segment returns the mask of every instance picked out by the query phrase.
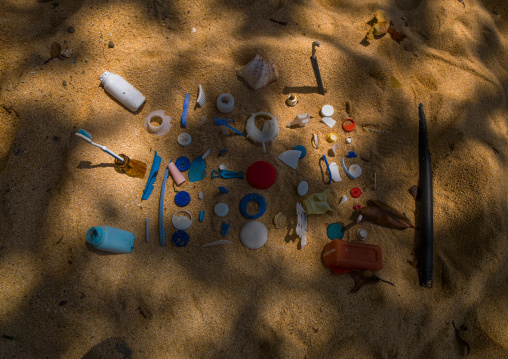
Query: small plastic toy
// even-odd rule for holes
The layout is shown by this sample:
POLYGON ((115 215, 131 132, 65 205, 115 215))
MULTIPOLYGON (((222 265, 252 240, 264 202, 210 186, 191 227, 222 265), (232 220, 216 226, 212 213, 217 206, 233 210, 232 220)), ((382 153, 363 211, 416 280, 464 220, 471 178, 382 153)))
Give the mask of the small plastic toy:
POLYGON ((256 221, 250 221, 245 224, 242 228, 240 234, 241 242, 247 247, 251 249, 258 249, 262 247, 266 244, 268 237, 268 231, 266 227, 263 223, 256 221))
POLYGON ((146 185, 142 195, 141 200, 147 200, 150 196, 154 188, 154 184, 160 167, 161 161, 161 157, 157 155, 157 151, 155 151, 154 157, 151 168, 150 173, 148 177, 146 185))
POLYGON ((244 177, 244 173, 242 172, 235 172, 227 170, 223 170, 219 171, 215 170, 212 170, 211 173, 211 178, 216 178, 220 177, 225 179, 238 178, 243 179, 244 177))
POLYGON ((382 251, 380 247, 376 245, 365 244, 361 243, 349 243, 339 239, 335 239, 326 245, 323 252, 323 260, 325 265, 335 273, 346 273, 355 270, 369 270, 374 271, 383 269, 382 255, 382 251))
POLYGON ((222 186, 219 186, 218 188, 221 194, 225 194, 229 192, 230 191, 226 190, 228 189, 222 186))
POLYGON ((243 198, 240 203, 240 210, 242 214, 245 217, 249 219, 256 219, 260 217, 265 213, 266 209, 267 208, 265 199, 260 195, 256 193, 252 193, 243 197, 243 198), (250 215, 247 210, 247 204, 252 201, 256 202, 258 205, 258 213, 254 214, 255 215, 250 215))
POLYGON ((86 241, 94 247, 101 250, 116 253, 131 253, 133 249, 135 237, 133 233, 123 230, 107 226, 102 226, 98 227, 92 227, 87 230, 86 235, 86 241))

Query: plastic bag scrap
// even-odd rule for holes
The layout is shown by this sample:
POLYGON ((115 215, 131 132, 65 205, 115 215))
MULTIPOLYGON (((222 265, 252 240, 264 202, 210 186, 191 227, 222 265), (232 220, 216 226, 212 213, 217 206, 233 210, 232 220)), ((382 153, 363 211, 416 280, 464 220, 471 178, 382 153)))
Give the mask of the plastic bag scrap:
POLYGON ((325 190, 324 192, 318 193, 313 194, 303 201, 303 208, 307 214, 322 214, 328 211, 333 211, 327 202, 327 200, 330 194, 330 190, 325 190))

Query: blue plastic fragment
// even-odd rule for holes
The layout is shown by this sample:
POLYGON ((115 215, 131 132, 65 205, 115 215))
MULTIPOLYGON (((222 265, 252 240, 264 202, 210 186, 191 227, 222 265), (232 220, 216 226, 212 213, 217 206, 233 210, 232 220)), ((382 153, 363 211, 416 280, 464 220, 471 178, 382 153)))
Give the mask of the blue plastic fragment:
POLYGON ((229 192, 230 191, 226 190, 228 189, 222 186, 219 186, 218 188, 221 194, 225 194, 229 192))
POLYGON ((179 247, 183 247, 187 245, 189 241, 189 234, 186 232, 182 230, 177 230, 172 236, 172 240, 173 244, 179 247))
POLYGON ((190 100, 190 95, 191 94, 187 93, 184 100, 183 110, 181 118, 181 123, 186 129, 187 125, 186 121, 187 117, 187 114, 189 106, 190 100))
POLYGON ((184 207, 188 205, 190 203, 191 199, 191 198, 188 192, 184 191, 180 191, 175 195, 174 200, 175 204, 180 207, 184 207))
POLYGON ((218 171, 216 170, 212 170, 211 177, 212 178, 216 178, 220 177, 226 179, 235 178, 239 178, 243 179, 244 177, 244 173, 242 172, 235 172, 227 170, 222 170, 218 171))
POLYGON ((188 157, 182 156, 183 157, 179 157, 175 162, 176 167, 177 167, 180 172, 184 172, 188 170, 190 167, 190 161, 188 157))
POLYGON ((349 151, 347 155, 346 154, 346 158, 356 158, 357 156, 357 154, 353 151, 349 151))
POLYGON ((217 119, 219 118, 215 117, 215 126, 218 126, 223 125, 227 127, 237 133, 243 136, 245 135, 240 131, 227 124, 225 120, 217 119))
POLYGON ((228 152, 228 149, 221 149, 219 152, 219 156, 224 155, 228 152))
POLYGON ((141 200, 147 200, 150 196, 154 188, 154 184, 159 170, 161 161, 161 157, 157 155, 157 151, 155 151, 154 157, 151 168, 150 173, 148 177, 146 185, 142 195, 141 200))
POLYGON ((330 184, 332 179, 332 177, 329 165, 327 161, 327 159, 325 155, 322 156, 324 157, 322 157, 325 162, 328 172, 329 176, 329 179, 328 184, 330 184))
POLYGON ((241 212, 246 218, 251 219, 256 219, 262 216, 265 212, 267 207, 265 199, 260 195, 256 193, 252 193, 247 195, 241 200, 240 204, 240 208, 241 212), (254 215, 250 215, 247 211, 247 204, 253 201, 257 203, 258 203, 259 208, 258 212, 254 215))
POLYGON ((230 224, 228 224, 225 222, 223 222, 221 228, 220 233, 222 236, 226 236, 230 227, 230 224))
POLYGON ((165 170, 163 179, 161 187, 160 201, 159 206, 159 237, 160 245, 163 246, 165 245, 165 232, 163 224, 164 204, 164 199, 166 183, 168 177, 169 171, 168 167, 166 165, 166 170, 165 170))
POLYGON ((301 145, 298 145, 294 147, 293 150, 296 150, 301 151, 301 154, 299 158, 301 159, 305 157, 306 155, 306 149, 305 147, 301 145))
POLYGON ((201 210, 199 216, 199 222, 203 222, 204 214, 205 213, 204 210, 201 210))
POLYGON ((345 230, 344 226, 339 223, 331 223, 327 228, 327 235, 330 240, 339 239, 343 239, 345 230))

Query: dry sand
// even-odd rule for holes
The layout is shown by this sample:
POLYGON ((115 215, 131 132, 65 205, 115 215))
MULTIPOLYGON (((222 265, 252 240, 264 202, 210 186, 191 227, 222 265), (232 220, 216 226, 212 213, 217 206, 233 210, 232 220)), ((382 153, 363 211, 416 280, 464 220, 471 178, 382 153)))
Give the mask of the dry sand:
POLYGON ((1 0, 0 5, 0 232, 0 358, 121 358, 117 343, 130 347, 133 358, 449 358, 461 356, 452 322, 462 327, 462 336, 471 346, 471 358, 508 358, 507 179, 508 4, 502 0, 444 0, 324 1, 263 1, 233 0, 169 1, 129 0, 44 2, 32 0, 1 0), (409 264, 419 231, 397 231, 365 223, 347 230, 346 239, 354 242, 357 228, 368 230, 367 242, 383 247, 384 268, 378 275, 396 285, 372 284, 351 295, 352 276, 332 274, 320 261, 328 223, 352 223, 353 203, 365 205, 368 198, 383 200, 403 212, 418 225, 418 208, 407 189, 418 182, 418 103, 422 102, 427 114, 434 181, 434 289, 420 288, 416 269, 409 264), (257 159, 273 163, 279 177, 269 190, 254 190, 245 180, 209 179, 183 186, 193 197, 188 209, 194 217, 189 246, 178 248, 170 243, 174 190, 169 179, 165 205, 166 246, 159 246, 156 226, 161 175, 148 202, 140 199, 146 181, 116 173, 111 166, 112 158, 73 136, 79 127, 89 131, 97 142, 150 164, 156 149, 165 163, 180 156, 196 157, 212 147, 213 152, 206 160, 208 171, 224 163, 232 170, 244 171, 257 159), (351 135, 354 144, 345 145, 346 133, 336 124, 340 147, 336 162, 349 150, 357 151, 364 174, 354 182, 346 178, 329 186, 319 158, 332 147, 324 140, 330 129, 320 122, 319 110, 323 104, 333 104, 338 122, 345 118, 345 100, 351 100, 358 127, 351 135), (241 131, 249 114, 266 110, 279 118, 280 134, 266 154, 241 136, 223 137, 211 119, 219 114, 214 105, 216 97, 225 91, 235 96, 235 110, 228 116, 241 131), (248 221, 239 212, 239 200, 250 192, 262 193, 268 201, 267 213, 259 219, 269 228, 269 240, 261 250, 249 250, 240 243, 239 230, 248 221), (310 194, 330 189, 332 213, 309 216, 309 240, 303 249, 295 233, 295 204, 302 200, 294 190, 301 179, 310 182, 310 194), (86 229, 104 224, 134 232, 136 247, 131 255, 106 255, 85 245, 86 229), (105 69, 121 75, 147 96, 146 105, 134 115, 105 93, 98 79, 105 69), (280 80, 255 93, 237 78, 235 71, 258 53, 278 65, 280 80), (375 11, 382 10, 407 37, 400 45, 386 35, 367 46, 361 44, 375 11), (208 101, 204 108, 190 109, 187 130, 194 138, 191 147, 181 148, 176 141, 184 96, 189 91, 193 108, 199 83, 204 87, 208 101), (173 118, 171 131, 163 137, 151 136, 143 127, 144 117, 160 108, 173 118), (201 248, 203 244, 222 238, 219 233, 222 220, 213 215, 213 206, 221 200, 229 204, 230 246, 201 248), (311 42, 321 40, 318 58, 327 94, 319 95, 310 62, 311 42), (309 150, 295 172, 276 158, 299 143, 309 150), (73 51, 71 58, 47 61, 54 41, 73 51), (306 112, 314 117, 307 127, 293 130, 285 127, 297 114, 306 112), (339 207, 339 199, 357 185, 364 195, 339 207), (275 229, 272 220, 280 210, 290 219, 287 229, 275 229), (284 102, 289 92, 298 94, 299 104, 291 109, 284 102), (149 243, 145 242, 144 225, 147 215, 151 222, 149 243), (319 135, 320 149, 313 149, 310 140, 314 133, 319 135), (402 88, 391 88, 391 75, 401 82, 402 88), (231 192, 219 196, 218 185, 226 186, 231 192), (206 212, 203 224, 196 221, 201 208, 206 212), (222 147, 230 150, 224 158, 216 155, 222 147), (205 125, 197 124, 204 114, 208 119, 205 125), (202 189, 205 200, 196 199, 202 189))

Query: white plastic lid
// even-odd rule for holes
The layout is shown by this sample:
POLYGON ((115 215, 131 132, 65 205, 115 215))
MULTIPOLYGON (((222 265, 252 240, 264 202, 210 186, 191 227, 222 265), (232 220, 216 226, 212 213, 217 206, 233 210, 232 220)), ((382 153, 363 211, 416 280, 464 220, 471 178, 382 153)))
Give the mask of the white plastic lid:
POLYGON ((298 195, 303 196, 306 194, 307 194, 309 187, 308 183, 306 181, 302 181, 298 184, 297 189, 297 191, 298 195))
POLYGON ((214 212, 217 216, 221 217, 225 217, 228 213, 228 206, 224 203, 218 203, 214 208, 214 212))
POLYGON ((183 133, 182 133, 178 136, 177 141, 181 146, 186 147, 190 145, 192 141, 191 135, 185 132, 183 133))
POLYGON ((321 115, 324 117, 330 117, 334 114, 334 110, 333 106, 329 105, 324 105, 321 110, 321 115))
POLYGON ((263 223, 256 221, 252 221, 245 224, 242 228, 240 233, 241 241, 245 246, 251 249, 258 249, 262 247, 266 244, 268 237, 268 231, 266 227, 263 223))

